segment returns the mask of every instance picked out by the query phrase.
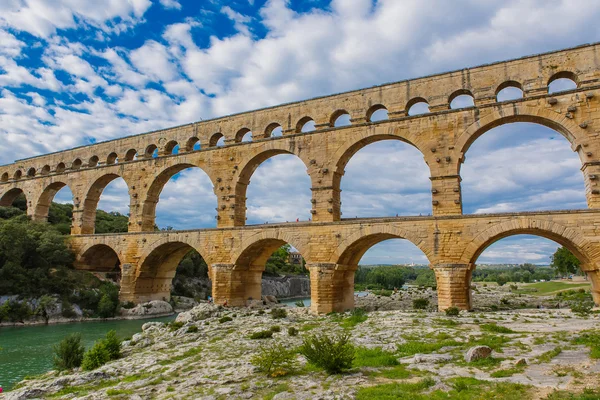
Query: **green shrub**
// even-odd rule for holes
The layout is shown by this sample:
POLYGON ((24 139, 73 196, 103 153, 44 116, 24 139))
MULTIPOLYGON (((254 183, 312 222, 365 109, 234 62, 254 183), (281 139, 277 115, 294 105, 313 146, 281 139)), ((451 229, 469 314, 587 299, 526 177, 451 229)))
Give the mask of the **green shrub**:
POLYGON ((352 364, 355 357, 355 349, 353 345, 350 341, 350 335, 346 333, 344 334, 331 336, 330 334, 314 335, 304 338, 303 343, 299 349, 299 351, 307 360, 311 364, 324 369, 327 373, 332 374, 339 373, 352 368, 352 364))
POLYGON ((114 317, 116 312, 116 305, 111 298, 109 294, 104 294, 101 298, 98 304, 98 315, 103 318, 107 318, 114 317))
POLYGON ((460 312, 460 309, 456 307, 450 307, 446 309, 445 312, 447 316, 459 316, 460 312))
POLYGON ((257 367, 259 371, 264 373, 272 377, 283 376, 295 371, 296 352, 289 349, 289 346, 279 343, 267 346, 261 346, 259 353, 253 356, 250 361, 253 365, 257 367))
POLYGON ((274 333, 270 330, 266 331, 262 331, 254 332, 254 333, 250 335, 250 339, 265 339, 272 338, 273 334, 274 333))
POLYGON ((270 330, 275 333, 281 332, 281 327, 277 325, 273 325, 275 326, 272 326, 270 330))
POLYGON ((491 323, 489 324, 484 324, 480 326, 483 331, 495 333, 500 333, 507 334, 516 333, 515 331, 509 328, 502 326, 500 326, 495 323, 491 323))
POLYGON ((416 309, 427 309, 429 305, 429 300, 425 298, 418 298, 413 300, 413 308, 416 309))
POLYGON ((587 301, 583 300, 585 301, 579 301, 571 305, 571 311, 575 314, 582 317, 588 316, 592 311, 594 305, 593 301, 587 301))
POLYGON ((356 308, 351 311, 350 316, 342 321, 341 326, 345 328, 351 328, 362 322, 366 321, 368 319, 367 312, 362 308, 356 308))
POLYGON ((103 340, 103 342, 109 354, 109 360, 113 360, 117 359, 121 357, 121 341, 116 334, 116 330, 112 330, 108 332, 103 340))
POLYGON ((287 312, 285 309, 281 308, 276 308, 271 311, 271 317, 274 319, 279 319, 286 318, 287 316, 287 312))
POLYGON ((199 330, 197 326, 196 325, 192 325, 188 327, 187 333, 197 333, 199 330))
POLYGON ((82 362, 85 350, 83 345, 81 342, 81 335, 78 333, 74 333, 64 338, 59 344, 54 346, 54 353, 53 363, 55 368, 60 371, 80 367, 82 362))
POLYGON ((294 327, 289 327, 288 330, 288 335, 291 336, 297 336, 298 334, 298 329, 294 327))
POLYGON ((300 300, 295 302, 296 307, 302 308, 305 307, 305 304, 303 300, 300 300))
POLYGON ((131 309, 135 307, 135 303, 132 302, 132 301, 128 301, 121 304, 121 307, 125 309, 131 309))
POLYGON ((184 323, 183 322, 179 322, 173 321, 168 324, 170 331, 175 331, 183 327, 184 323))
POLYGON ((261 315, 265 314, 265 311, 264 310, 260 310, 256 313, 259 315, 261 315))
POLYGON ((107 363, 110 359, 110 354, 103 341, 97 341, 92 348, 87 351, 84 355, 83 360, 81 366, 84 371, 90 371, 99 367, 107 363))
POLYGON ((71 319, 77 317, 77 315, 71 303, 66 300, 63 300, 62 303, 61 311, 61 315, 65 318, 71 319))
POLYGON ((219 319, 219 323, 224 323, 229 322, 233 320, 234 319, 228 316, 224 316, 219 319))

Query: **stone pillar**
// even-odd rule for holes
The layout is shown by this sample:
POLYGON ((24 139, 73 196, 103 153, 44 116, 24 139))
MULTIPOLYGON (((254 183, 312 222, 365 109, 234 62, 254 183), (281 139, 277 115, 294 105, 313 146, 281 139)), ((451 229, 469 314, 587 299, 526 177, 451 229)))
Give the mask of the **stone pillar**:
POLYGON ((471 292, 470 287, 472 270, 475 266, 472 264, 437 264, 431 266, 435 273, 437 285, 438 305, 438 310, 442 311, 450 307, 456 307, 465 310, 470 310, 472 307, 471 292))
POLYGON ((311 187, 312 197, 311 201, 312 205, 311 212, 311 219, 315 222, 328 222, 339 221, 341 217, 340 204, 340 196, 341 190, 332 186, 323 186, 319 187, 311 187))
POLYGON ((446 176, 436 176, 430 177, 432 184, 432 211, 434 216, 451 215, 462 215, 462 208, 461 187, 460 185, 461 179, 460 175, 448 175, 446 176))
POLYGON ((357 266, 350 266, 331 263, 310 263, 305 266, 310 271, 311 297, 311 310, 316 313, 342 312, 354 308, 354 276, 357 266))
POLYGON ((229 306, 245 306, 248 299, 261 299, 261 290, 262 270, 240 270, 235 268, 240 268, 233 264, 212 264, 212 290, 213 300, 215 304, 226 304, 229 306))
POLYGON ((600 270, 594 270, 592 271, 586 271, 588 278, 591 282, 592 288, 591 286, 591 291, 592 295, 595 305, 600 307, 600 270))
POLYGON ((130 301, 137 302, 135 290, 136 286, 135 273, 135 265, 126 263, 121 265, 121 276, 119 298, 121 302, 125 302, 130 301))
POLYGON ((600 162, 585 162, 581 168, 584 176, 585 189, 587 202, 589 208, 600 208, 600 162))

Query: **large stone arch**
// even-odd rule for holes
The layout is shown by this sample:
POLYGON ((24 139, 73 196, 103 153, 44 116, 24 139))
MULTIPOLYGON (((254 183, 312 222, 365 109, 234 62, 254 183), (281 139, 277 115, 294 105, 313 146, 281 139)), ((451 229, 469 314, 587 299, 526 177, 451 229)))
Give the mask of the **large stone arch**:
POLYGON ((498 240, 511 236, 521 234, 528 234, 543 237, 554 241, 569 249, 582 263, 582 270, 586 271, 593 270, 598 268, 597 264, 600 259, 600 248, 596 245, 588 240, 580 233, 573 229, 549 220, 530 218, 517 218, 519 217, 492 225, 478 235, 466 245, 461 255, 461 261, 470 265, 474 265, 477 259, 485 249, 498 240))
POLYGON ((235 184, 235 225, 240 226, 245 225, 246 213, 246 196, 247 190, 251 177, 259 166, 267 160, 277 155, 288 154, 298 157, 303 163, 311 180, 311 187, 315 187, 314 178, 310 172, 310 160, 307 159, 308 154, 295 146, 294 142, 284 143, 281 141, 271 141, 268 147, 263 146, 249 153, 239 164, 239 172, 235 184))
POLYGON ((95 223, 97 207, 100 197, 103 191, 109 183, 116 179, 121 178, 126 182, 128 189, 128 193, 130 197, 130 206, 131 204, 131 186, 123 176, 118 174, 115 172, 107 172, 94 180, 92 182, 85 191, 85 196, 83 204, 81 220, 80 221, 80 234, 93 234, 95 230, 95 223))
POLYGON ((209 267, 209 277, 211 264, 209 259, 197 249, 195 244, 183 237, 166 237, 156 241, 141 255, 135 274, 133 286, 133 291, 136 302, 144 302, 154 300, 163 300, 168 301, 170 297, 171 284, 176 272, 177 267, 184 256, 189 252, 194 250, 201 254, 209 267))
MULTIPOLYGON (((12 205, 15 199, 21 195, 23 195, 27 197, 24 190, 23 189, 18 187, 14 187, 3 193, 0 198, 0 206, 4 207, 8 207, 12 205)), ((27 201, 27 204, 29 204, 29 201, 27 201)))
POLYGON ((49 209, 53 200, 55 196, 59 191, 65 187, 67 187, 71 190, 73 197, 73 204, 75 204, 75 195, 70 187, 66 182, 60 181, 56 181, 47 185, 43 190, 41 194, 38 198, 33 215, 34 220, 42 221, 46 221, 48 218, 49 209))
POLYGON ((366 225, 349 236, 339 243, 336 250, 334 262, 341 265, 356 266, 366 251, 374 245, 388 239, 404 239, 409 241, 421 250, 426 256, 430 263, 435 263, 435 255, 433 250, 418 232, 412 232, 394 226, 390 225, 366 225))
POLYGON ((248 261, 252 262, 251 257, 251 253, 256 254, 258 249, 262 253, 268 252, 269 248, 274 248, 266 257, 264 261, 278 248, 287 243, 294 247, 302 254, 305 259, 310 260, 310 246, 306 241, 288 230, 283 231, 276 229, 266 229, 244 239, 240 245, 236 247, 231 256, 232 263, 241 266, 248 261))
POLYGON ((472 124, 457 137, 455 147, 459 153, 458 161, 456 165, 456 173, 459 174, 461 165, 465 155, 472 144, 480 137, 487 132, 492 129, 506 124, 522 122, 539 124, 555 130, 567 139, 570 142, 572 150, 577 151, 579 147, 586 140, 585 132, 572 120, 559 113, 547 109, 541 106, 532 113, 531 106, 525 106, 521 104, 512 103, 505 105, 499 105, 494 108, 492 112, 482 117, 472 124))
POLYGON ((91 243, 79 250, 75 261, 75 265, 77 269, 87 270, 97 272, 112 272, 116 267, 120 271, 123 264, 120 254, 110 245, 103 243, 91 243))
POLYGON ((188 168, 198 168, 208 176, 214 186, 215 182, 211 176, 207 171, 206 166, 202 163, 183 162, 173 158, 167 162, 165 167, 157 174, 150 184, 145 194, 142 205, 141 227, 141 231, 153 231, 156 218, 156 207, 159 201, 160 195, 165 186, 174 175, 188 168))

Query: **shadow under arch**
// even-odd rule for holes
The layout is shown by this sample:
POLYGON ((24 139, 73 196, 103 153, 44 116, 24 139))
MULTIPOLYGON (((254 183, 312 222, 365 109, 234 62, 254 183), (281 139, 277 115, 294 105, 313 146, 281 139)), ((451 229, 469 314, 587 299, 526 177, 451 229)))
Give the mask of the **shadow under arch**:
MULTIPOLYGON (((295 156, 300 159, 306 168, 307 174, 311 180, 311 186, 314 186, 312 179, 308 173, 308 169, 307 161, 292 151, 286 148, 273 148, 265 150, 260 150, 252 154, 240 163, 240 172, 235 187, 236 198, 238 202, 235 206, 238 223, 240 225, 245 225, 246 211, 246 195, 250 179, 258 167, 267 160, 277 155, 286 154, 295 156)), ((285 143, 283 146, 287 146, 285 143)))
POLYGON ((142 220, 141 231, 153 231, 156 219, 156 208, 159 201, 160 195, 168 181, 176 174, 188 168, 197 168, 206 174, 209 178, 214 186, 213 180, 203 167, 189 163, 181 163, 179 164, 171 165, 160 172, 153 181, 148 190, 142 206, 142 220))
POLYGON ((122 263, 118 254, 113 248, 105 244, 94 244, 84 249, 74 262, 77 269, 91 271, 95 272, 116 273, 120 275, 122 263))
MULTIPOLYGON (((133 286, 133 293, 136 303, 146 302, 153 300, 162 300, 169 301, 170 297, 172 281, 176 273, 177 267, 185 255, 191 251, 198 251, 192 244, 179 240, 171 240, 166 237, 140 258, 139 266, 135 273, 135 282, 133 286)), ((210 263, 205 259, 209 267, 209 277, 210 275, 210 263)))
POLYGON ((49 211, 51 204, 55 197, 58 192, 66 186, 71 192, 73 196, 73 205, 75 201, 74 195, 70 187, 64 182, 58 181, 50 184, 44 189, 37 202, 34 213, 33 219, 39 221, 46 221, 48 218, 49 211))
MULTIPOLYGON (((12 205, 15 200, 21 195, 26 196, 24 192, 21 188, 12 188, 3 194, 0 198, 0 206, 4 207, 8 207, 12 205)), ((30 204, 29 203, 26 198, 26 204, 30 204)))
POLYGON ((127 186, 129 192, 130 188, 129 183, 120 175, 113 173, 108 173, 96 179, 89 187, 84 200, 81 223, 81 234, 93 234, 95 230, 96 213, 99 200, 102 193, 106 186, 114 180, 120 178, 124 180, 127 186))

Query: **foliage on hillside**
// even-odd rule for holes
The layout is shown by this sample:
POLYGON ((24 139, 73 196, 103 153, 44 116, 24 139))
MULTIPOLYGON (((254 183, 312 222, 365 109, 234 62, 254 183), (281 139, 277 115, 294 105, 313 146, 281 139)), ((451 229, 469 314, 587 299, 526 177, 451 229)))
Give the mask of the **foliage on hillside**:
POLYGON ((377 266, 373 267, 359 267, 355 274, 355 283, 357 288, 374 289, 382 289, 391 290, 395 288, 398 289, 406 283, 429 287, 435 287, 436 283, 433 271, 428 268, 417 268, 405 266, 377 266))

